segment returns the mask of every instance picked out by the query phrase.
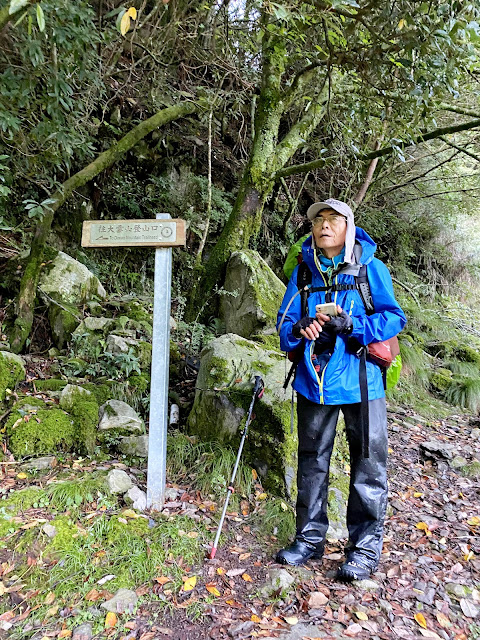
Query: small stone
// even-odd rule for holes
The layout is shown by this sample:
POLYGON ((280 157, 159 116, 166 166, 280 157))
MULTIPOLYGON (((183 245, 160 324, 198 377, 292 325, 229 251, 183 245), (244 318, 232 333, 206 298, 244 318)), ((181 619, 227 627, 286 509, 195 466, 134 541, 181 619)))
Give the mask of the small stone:
POLYGON ((138 597, 134 591, 123 588, 118 590, 113 597, 100 605, 100 606, 108 611, 116 613, 124 613, 125 611, 129 611, 131 606, 135 606, 138 600, 138 597))
POLYGON ((320 592, 312 592, 308 599, 308 605, 309 609, 317 609, 323 606, 327 603, 329 599, 324 593, 320 592))
POLYGON ((52 468, 55 465, 56 459, 54 456, 46 456, 34 459, 22 464, 19 468, 22 470, 30 471, 31 470, 44 470, 52 468))
POLYGON ((92 627, 90 623, 85 623, 74 629, 72 636, 72 640, 92 640, 93 634, 92 627))
POLYGON ((144 425, 143 421, 134 409, 126 403, 122 401, 112 399, 108 401, 100 407, 99 412, 100 421, 98 426, 99 430, 104 431, 111 429, 115 429, 130 432, 144 432, 144 425))
POLYGON ((57 533, 56 527, 47 523, 43 525, 42 530, 49 538, 54 538, 57 533))
POLYGON ((123 453, 127 455, 135 456, 140 457, 148 457, 148 435, 143 435, 141 436, 130 436, 122 438, 118 445, 118 449, 123 453))
POLYGON ((270 569, 267 575, 267 581, 261 590, 262 595, 266 597, 275 592, 289 589, 295 582, 295 577, 290 574, 286 569, 270 569))
POLYGON ((121 493, 125 493, 132 488, 133 484, 131 479, 124 470, 117 469, 113 469, 108 473, 107 478, 107 482, 110 493, 114 494, 121 493))
POLYGON ((456 583, 447 583, 445 587, 446 591, 451 595, 452 595, 458 599, 467 597, 471 594, 471 589, 465 585, 456 583))
POLYGON ((380 585, 376 582, 372 580, 366 579, 363 580, 353 581, 352 584, 357 587, 364 590, 369 591, 375 591, 379 589, 380 585))
POLYGON ((147 503, 146 493, 140 489, 136 486, 132 486, 127 492, 124 497, 127 503, 131 501, 133 509, 136 509, 140 511, 145 511, 147 503))
POLYGON ((114 334, 110 334, 107 338, 106 343, 107 344, 106 351, 113 353, 127 353, 129 349, 129 346, 126 340, 122 337, 114 334))
POLYGON ((74 405, 75 399, 79 397, 83 397, 88 398, 88 396, 92 396, 92 393, 88 390, 82 387, 77 385, 67 384, 61 392, 59 401, 60 407, 66 411, 70 411, 74 405))
POLYGON ((165 501, 175 501, 180 492, 177 489, 173 488, 167 488, 165 491, 165 501))
POLYGON ((468 461, 463 457, 459 455, 456 455, 450 462, 450 466, 454 469, 460 469, 468 464, 468 461))
POLYGON ((452 444, 441 441, 435 440, 430 441, 421 443, 420 448, 424 454, 432 456, 440 456, 447 459, 452 459, 456 453, 455 446, 452 444))
POLYGON ((91 316, 84 318, 84 324, 87 330, 92 331, 102 331, 106 328, 114 324, 114 320, 110 318, 102 317, 96 317, 91 316))
POLYGON ((247 637, 254 628, 256 624, 252 621, 246 621, 239 624, 232 625, 228 630, 229 636, 233 638, 237 638, 238 636, 247 637))
POLYGON ((476 429, 472 429, 471 434, 472 439, 476 440, 480 440, 480 429, 478 428, 474 428, 476 429))

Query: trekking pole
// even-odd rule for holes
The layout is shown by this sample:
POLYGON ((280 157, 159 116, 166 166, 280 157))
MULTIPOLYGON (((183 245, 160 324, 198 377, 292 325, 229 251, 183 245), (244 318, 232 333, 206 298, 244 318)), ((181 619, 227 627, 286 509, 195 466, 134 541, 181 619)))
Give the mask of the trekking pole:
POLYGON ((228 505, 230 497, 234 492, 234 488, 233 485, 238 468, 245 440, 247 436, 248 427, 250 423, 254 404, 257 398, 261 398, 264 392, 264 382, 260 376, 255 376, 254 392, 248 413, 246 422, 243 430, 238 452, 230 483, 227 490, 227 495, 223 510, 218 527, 214 542, 209 555, 209 559, 213 559, 215 556, 228 505))

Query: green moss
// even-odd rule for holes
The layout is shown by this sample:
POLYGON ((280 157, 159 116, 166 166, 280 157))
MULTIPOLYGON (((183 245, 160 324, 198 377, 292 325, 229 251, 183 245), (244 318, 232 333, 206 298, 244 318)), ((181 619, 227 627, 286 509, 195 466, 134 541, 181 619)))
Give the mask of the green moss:
POLYGON ((70 339, 73 333, 80 323, 79 313, 76 307, 66 303, 62 303, 62 308, 55 304, 51 304, 48 316, 51 329, 55 344, 60 349, 62 349, 70 339))
POLYGON ((463 344, 454 349, 453 353, 456 358, 462 361, 467 362, 473 363, 480 366, 480 351, 477 350, 467 345, 463 344))
POLYGON ((85 390, 91 391, 96 401, 100 406, 104 404, 108 400, 112 398, 112 383, 107 381, 102 383, 98 377, 95 383, 83 383, 82 385, 85 390))
POLYGON ((465 465, 461 470, 464 475, 471 478, 479 478, 480 476, 480 462, 476 461, 475 461, 468 465, 465 465))
POLYGON ((6 430, 10 451, 17 458, 33 455, 55 454, 61 451, 72 451, 75 441, 75 425, 73 419, 63 411, 57 408, 45 409, 40 408, 32 415, 23 415, 18 410, 12 413, 6 423, 6 430))
POLYGON ((151 363, 152 359, 152 347, 151 343, 143 341, 139 341, 136 347, 136 354, 140 364, 140 368, 143 370, 150 370, 151 363))
POLYGON ((251 337, 251 339, 262 344, 266 348, 273 351, 280 351, 280 345, 279 336, 276 334, 263 334, 259 333, 261 334, 256 334, 251 337))
POLYGON ((440 368, 435 370, 430 377, 430 386, 436 391, 442 394, 445 392, 452 382, 452 373, 449 369, 440 368))
POLYGON ((75 396, 73 406, 70 412, 75 420, 75 433, 76 447, 79 452, 86 453, 90 455, 94 452, 96 441, 97 428, 98 424, 99 406, 95 401, 89 399, 85 399, 85 396, 75 396))
POLYGON ((58 391, 63 389, 68 383, 66 380, 62 379, 54 378, 42 380, 35 380, 35 388, 39 391, 58 391))
POLYGON ((128 383, 131 388, 138 394, 143 394, 149 389, 150 383, 150 377, 144 374, 139 375, 135 374, 136 375, 131 375, 128 379, 128 383))
POLYGON ((60 515, 49 522, 50 525, 54 526, 56 530, 56 534, 47 545, 45 549, 46 554, 58 552, 60 550, 64 552, 78 544, 77 539, 79 531, 76 525, 68 516, 60 515))
POLYGON ((25 370, 20 357, 7 352, 0 351, 0 402, 5 400, 7 389, 13 390, 18 382, 25 379, 25 370))
POLYGON ((30 487, 28 488, 16 491, 9 495, 7 499, 0 502, 0 506, 17 513, 20 511, 29 509, 43 497, 47 494, 42 489, 35 487, 30 487))
POLYGON ((147 323, 151 325, 152 319, 152 314, 148 311, 137 301, 133 301, 126 305, 125 312, 128 317, 133 320, 138 321, 142 321, 147 323))

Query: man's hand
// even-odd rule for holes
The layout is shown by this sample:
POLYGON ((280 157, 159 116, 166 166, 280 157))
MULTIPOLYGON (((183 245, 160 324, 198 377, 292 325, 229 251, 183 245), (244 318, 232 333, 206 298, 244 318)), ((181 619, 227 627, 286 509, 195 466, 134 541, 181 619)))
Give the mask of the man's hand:
POLYGON ((322 330, 321 326, 315 318, 306 316, 296 323, 292 328, 292 332, 295 338, 299 339, 302 336, 310 340, 315 340, 319 335, 322 330))
POLYGON ((350 316, 337 304, 337 316, 332 317, 324 314, 318 313, 316 314, 316 318, 319 324, 322 326, 328 323, 328 328, 333 332, 337 334, 339 333, 350 334, 353 328, 353 322, 350 316))

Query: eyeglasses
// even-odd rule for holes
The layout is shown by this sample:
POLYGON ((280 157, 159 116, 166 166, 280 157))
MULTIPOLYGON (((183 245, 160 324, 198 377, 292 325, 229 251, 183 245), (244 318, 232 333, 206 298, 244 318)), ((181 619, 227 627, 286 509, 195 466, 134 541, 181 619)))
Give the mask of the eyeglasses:
POLYGON ((339 226, 344 220, 346 223, 346 219, 343 215, 337 214, 332 214, 324 217, 320 216, 316 217, 312 222, 313 226, 322 225, 325 220, 332 226, 339 226))

